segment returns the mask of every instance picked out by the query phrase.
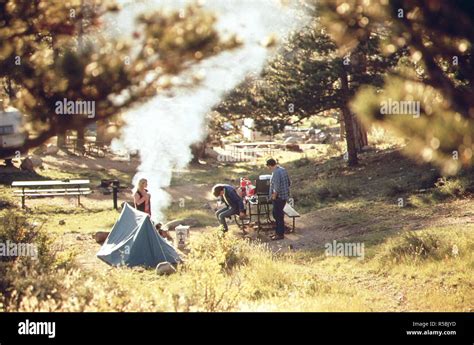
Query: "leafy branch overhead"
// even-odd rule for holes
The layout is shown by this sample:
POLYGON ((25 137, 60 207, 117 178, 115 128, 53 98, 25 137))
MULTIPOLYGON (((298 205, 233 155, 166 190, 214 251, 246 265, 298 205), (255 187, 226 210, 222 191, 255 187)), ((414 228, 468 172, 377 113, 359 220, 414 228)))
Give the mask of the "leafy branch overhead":
POLYGON ((474 71, 472 63, 472 43, 474 39, 474 4, 470 1, 438 1, 418 0, 410 1, 396 0, 392 1, 372 0, 369 7, 363 0, 341 1, 328 0, 323 2, 322 15, 331 35, 343 52, 352 50, 363 38, 380 27, 384 27, 388 34, 381 42, 381 51, 387 54, 408 48, 409 54, 404 66, 398 70, 398 75, 385 78, 382 93, 371 87, 358 94, 353 104, 353 108, 359 117, 366 123, 379 123, 410 140, 405 151, 414 158, 437 164, 445 173, 454 174, 463 166, 473 165, 474 93, 472 86, 474 71), (403 102, 410 101, 419 102, 419 117, 411 114, 382 114, 381 105, 390 101, 403 102))
MULTIPOLYGON (((54 1, 38 0, 32 1, 8 0, 0 2, 0 76, 14 106, 28 115, 27 128, 29 136, 23 148, 27 149, 38 146, 50 138, 67 130, 82 128, 90 123, 111 117, 133 105, 146 100, 166 88, 170 87, 169 76, 178 74, 194 63, 227 49, 232 49, 240 43, 234 38, 223 41, 214 27, 216 19, 214 15, 197 6, 190 6, 180 11, 147 13, 137 18, 138 28, 131 41, 122 41, 98 34, 97 28, 106 29, 102 18, 104 14, 120 10, 117 6, 102 0, 86 1, 81 5, 81 1, 54 1), (58 115, 55 111, 57 102, 66 99, 74 101, 95 101, 95 117, 58 115)), ((4 149, 0 154, 5 157, 12 153, 4 149)))

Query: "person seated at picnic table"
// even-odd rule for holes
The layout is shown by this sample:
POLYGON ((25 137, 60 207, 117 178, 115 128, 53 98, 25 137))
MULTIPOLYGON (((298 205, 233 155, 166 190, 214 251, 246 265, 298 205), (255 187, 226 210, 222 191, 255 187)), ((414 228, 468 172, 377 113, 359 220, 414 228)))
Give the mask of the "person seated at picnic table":
POLYGON ((150 215, 151 217, 151 211, 150 202, 151 196, 148 192, 147 187, 147 180, 143 178, 138 181, 138 182, 133 191, 134 203, 136 209, 140 211, 144 212, 150 215))
POLYGON ((212 193, 216 198, 220 198, 222 202, 226 205, 215 213, 218 220, 221 225, 221 229, 224 233, 228 231, 228 226, 226 220, 227 217, 238 214, 240 218, 245 218, 245 210, 242 198, 238 194, 233 186, 225 184, 216 184, 212 189, 212 193))

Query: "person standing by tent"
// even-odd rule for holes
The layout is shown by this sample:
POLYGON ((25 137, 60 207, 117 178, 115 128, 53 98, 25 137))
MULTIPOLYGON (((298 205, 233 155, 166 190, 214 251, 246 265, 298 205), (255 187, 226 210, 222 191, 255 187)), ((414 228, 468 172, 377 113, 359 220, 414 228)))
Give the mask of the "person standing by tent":
POLYGON ((220 209, 216 212, 216 216, 221 226, 223 232, 228 232, 228 226, 226 220, 227 217, 238 214, 241 218, 245 217, 245 210, 242 198, 238 195, 234 187, 230 185, 222 184, 216 184, 212 189, 212 193, 216 198, 219 197, 224 202, 226 206, 220 209))
POLYGON ((138 182, 133 191, 134 203, 136 209, 140 211, 144 212, 150 215, 151 217, 151 211, 150 202, 151 196, 148 192, 147 187, 147 180, 143 178, 138 181, 138 182))
POLYGON ((275 234, 272 238, 272 240, 279 240, 284 239, 285 226, 284 223, 284 208, 290 196, 290 188, 291 182, 286 169, 278 165, 275 159, 272 158, 267 160, 266 165, 272 172, 272 176, 270 182, 270 189, 269 193, 273 204, 273 214, 276 224, 276 229, 275 234))

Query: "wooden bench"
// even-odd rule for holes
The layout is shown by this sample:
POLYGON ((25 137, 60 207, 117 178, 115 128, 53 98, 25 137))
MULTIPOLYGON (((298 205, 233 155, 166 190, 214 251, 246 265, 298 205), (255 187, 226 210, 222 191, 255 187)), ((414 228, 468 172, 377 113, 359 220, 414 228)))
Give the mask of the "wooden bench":
POLYGON ((90 182, 89 180, 46 180, 44 181, 14 181, 12 184, 12 188, 17 188, 13 192, 15 196, 22 198, 22 208, 25 208, 25 202, 26 198, 64 196, 77 196, 78 207, 80 204, 80 196, 91 194, 92 192, 89 186, 90 182))
POLYGON ((295 219, 301 216, 300 215, 289 203, 286 203, 286 204, 283 210, 286 216, 292 218, 292 232, 296 231, 295 230, 295 219))
MULTIPOLYGON (((295 220, 300 217, 300 214, 288 203, 287 202, 283 210, 286 216, 287 216, 292 219, 292 228, 291 232, 295 232, 295 220)), ((245 234, 247 233, 245 229, 246 226, 251 224, 251 217, 252 213, 245 218, 243 219, 239 219, 239 215, 234 215, 234 220, 235 222, 244 233, 245 234)), ((259 224, 257 230, 258 228, 258 232, 260 231, 261 225, 259 224)))

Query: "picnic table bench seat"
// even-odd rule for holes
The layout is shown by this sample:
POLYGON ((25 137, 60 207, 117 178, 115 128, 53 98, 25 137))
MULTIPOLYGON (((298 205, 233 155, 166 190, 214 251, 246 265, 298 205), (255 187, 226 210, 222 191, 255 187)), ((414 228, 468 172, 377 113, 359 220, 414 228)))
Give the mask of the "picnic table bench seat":
POLYGON ((283 211, 285 214, 287 216, 292 219, 292 232, 296 231, 295 230, 295 219, 301 216, 300 215, 288 202, 287 202, 283 210, 283 211))

